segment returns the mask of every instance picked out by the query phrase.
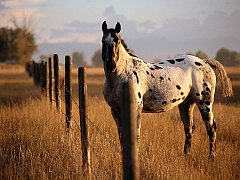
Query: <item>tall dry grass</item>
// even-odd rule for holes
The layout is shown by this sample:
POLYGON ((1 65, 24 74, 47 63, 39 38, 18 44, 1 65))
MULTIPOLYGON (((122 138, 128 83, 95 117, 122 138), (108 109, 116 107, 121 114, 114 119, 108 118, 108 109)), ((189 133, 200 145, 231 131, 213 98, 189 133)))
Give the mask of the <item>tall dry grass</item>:
MULTIPOLYGON (((81 170, 81 148, 78 111, 77 104, 73 103, 73 116, 71 133, 66 135, 65 128, 65 123, 64 108, 62 108, 62 114, 56 111, 54 105, 51 107, 45 97, 40 97, 40 90, 33 86, 32 80, 28 78, 20 66, 16 71, 9 71, 5 73, 0 72, 0 170, 0 179, 84 179, 81 170)), ((217 153, 216 160, 212 162, 208 160, 209 144, 205 128, 198 111, 196 109, 194 114, 196 129, 193 135, 193 142, 190 156, 185 158, 183 154, 184 136, 183 125, 181 124, 177 108, 165 113, 157 114, 143 114, 142 121, 142 129, 140 151, 140 169, 141 179, 239 179, 240 171, 240 126, 239 122, 240 110, 240 102, 230 100, 230 102, 225 100, 221 103, 214 104, 214 111, 217 122, 217 153)), ((92 179, 121 179, 122 174, 121 169, 121 154, 116 127, 110 113, 110 109, 102 97, 102 85, 103 75, 88 73, 89 85, 89 124, 92 179), (98 79, 97 83, 94 82, 98 79)), ((75 98, 77 96, 77 86, 75 81, 73 89, 75 98)), ((238 89, 240 84, 236 83, 234 88, 238 89)), ((237 99, 240 91, 239 90, 235 95, 237 99)), ((76 78, 75 72, 72 76, 76 78)))

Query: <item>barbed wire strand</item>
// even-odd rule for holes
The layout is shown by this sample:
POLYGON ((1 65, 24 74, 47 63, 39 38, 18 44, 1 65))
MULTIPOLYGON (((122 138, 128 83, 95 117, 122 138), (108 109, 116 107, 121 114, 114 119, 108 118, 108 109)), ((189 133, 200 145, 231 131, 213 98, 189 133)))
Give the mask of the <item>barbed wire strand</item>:
MULTIPOLYGON (((120 151, 117 149, 119 149, 117 144, 111 139, 109 139, 101 129, 95 125, 91 119, 87 116, 86 117, 87 121, 88 120, 89 123, 90 121, 89 125, 90 125, 98 131, 108 142, 110 144, 113 146, 114 146, 115 150, 120 151)), ((82 113, 83 113, 82 109, 81 109, 73 96, 70 96, 70 97, 73 101, 74 103, 80 111, 82 113)), ((81 131, 81 129, 75 119, 74 117, 74 121, 80 131, 81 131)), ((59 96, 59 97, 66 105, 66 102, 63 97, 59 96)), ((55 92, 55 90, 52 91, 55 92)))

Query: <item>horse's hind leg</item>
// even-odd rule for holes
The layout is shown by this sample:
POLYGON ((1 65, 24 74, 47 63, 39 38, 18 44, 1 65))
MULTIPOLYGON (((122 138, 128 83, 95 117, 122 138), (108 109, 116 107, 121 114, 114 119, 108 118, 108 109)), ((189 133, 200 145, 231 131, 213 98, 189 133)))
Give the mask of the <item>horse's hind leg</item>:
POLYGON ((183 122, 185 134, 185 138, 184 153, 186 155, 188 155, 190 151, 191 145, 191 141, 193 129, 193 112, 195 105, 195 103, 189 99, 189 100, 186 99, 183 103, 178 106, 179 108, 181 120, 183 122))
POLYGON ((208 136, 209 136, 210 149, 210 153, 209 157, 213 160, 214 160, 216 147, 216 124, 211 107, 198 106, 201 113, 201 115, 206 127, 208 136))

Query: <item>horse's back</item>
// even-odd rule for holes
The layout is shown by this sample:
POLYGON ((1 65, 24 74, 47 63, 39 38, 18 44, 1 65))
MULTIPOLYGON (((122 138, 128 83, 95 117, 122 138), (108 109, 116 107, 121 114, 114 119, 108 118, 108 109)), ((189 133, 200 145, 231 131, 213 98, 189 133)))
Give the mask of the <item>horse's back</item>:
POLYGON ((209 65, 204 61, 197 57, 189 55, 180 55, 171 60, 166 60, 153 65, 159 67, 159 69, 155 69, 155 71, 151 71, 152 74, 148 76, 148 88, 144 96, 144 103, 145 109, 151 109, 154 111, 167 111, 180 104, 188 97, 192 98, 196 102, 201 99, 203 95, 207 95, 212 96, 215 90, 215 75, 213 71, 209 65))

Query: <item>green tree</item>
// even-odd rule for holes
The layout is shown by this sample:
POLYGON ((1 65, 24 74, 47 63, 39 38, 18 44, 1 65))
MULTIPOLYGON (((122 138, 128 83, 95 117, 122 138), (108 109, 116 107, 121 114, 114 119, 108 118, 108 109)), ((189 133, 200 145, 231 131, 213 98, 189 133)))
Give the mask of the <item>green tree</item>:
POLYGON ((14 50, 14 41, 13 43, 14 30, 12 29, 4 28, 0 28, 0 62, 4 62, 9 60, 13 60, 14 58, 13 54, 14 50))
POLYGON ((208 59, 208 58, 207 54, 200 50, 196 52, 196 56, 200 58, 201 59, 208 59))
POLYGON ((3 62, 10 60, 16 61, 17 63, 22 64, 23 64, 28 61, 31 60, 33 53, 37 50, 37 46, 35 42, 35 38, 34 35, 30 29, 29 27, 29 30, 25 24, 21 27, 17 25, 16 21, 14 21, 15 28, 0 28, 0 61, 3 62))
POLYGON ((235 51, 231 51, 230 56, 230 57, 233 62, 233 64, 231 65, 235 66, 239 66, 240 64, 240 53, 239 53, 235 51))
POLYGON ((224 66, 230 66, 231 64, 231 51, 229 49, 225 48, 222 48, 218 50, 216 55, 216 59, 221 62, 224 66))
POLYGON ((92 65, 96 67, 102 67, 103 65, 102 58, 102 54, 101 49, 98 49, 93 55, 91 61, 92 61, 92 65))
POLYGON ((28 61, 31 60, 33 54, 37 49, 37 47, 35 43, 35 39, 33 33, 30 32, 26 29, 17 28, 14 32, 15 32, 14 40, 14 51, 15 49, 14 57, 15 57, 17 62, 21 64, 23 64, 28 61))
POLYGON ((208 58, 207 54, 200 50, 195 53, 197 54, 190 52, 186 54, 191 55, 201 58, 199 59, 207 59, 208 58))
POLYGON ((83 67, 87 66, 87 64, 85 60, 85 57, 83 52, 73 52, 72 57, 72 62, 73 66, 78 67, 83 67))
POLYGON ((232 51, 226 48, 223 48, 219 49, 216 55, 216 59, 220 61, 224 66, 239 66, 240 64, 240 53, 235 51, 232 51))

